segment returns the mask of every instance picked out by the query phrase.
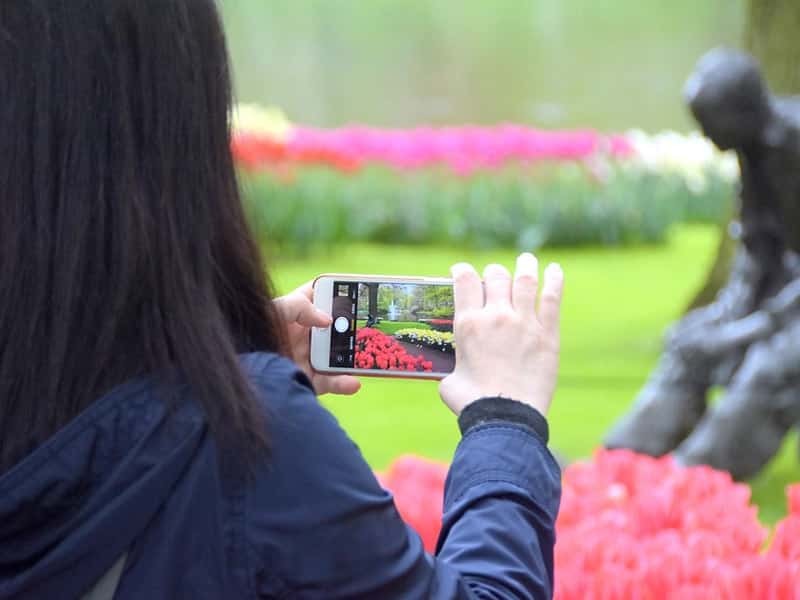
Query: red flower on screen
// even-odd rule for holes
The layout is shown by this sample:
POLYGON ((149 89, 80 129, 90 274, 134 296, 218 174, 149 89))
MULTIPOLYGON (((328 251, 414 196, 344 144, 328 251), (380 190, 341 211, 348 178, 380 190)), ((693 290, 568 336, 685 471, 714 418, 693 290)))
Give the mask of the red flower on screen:
POLYGON ((354 367, 362 369, 375 369, 395 371, 432 372, 433 366, 432 361, 426 361, 423 355, 415 356, 408 353, 405 349, 396 339, 373 328, 362 328, 357 331, 355 348, 354 367))

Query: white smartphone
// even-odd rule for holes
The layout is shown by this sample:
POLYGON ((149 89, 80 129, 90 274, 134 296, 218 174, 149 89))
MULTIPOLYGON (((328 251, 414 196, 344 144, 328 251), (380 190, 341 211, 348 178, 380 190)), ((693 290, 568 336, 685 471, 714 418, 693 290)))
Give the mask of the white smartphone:
POLYGON ((443 379, 455 368, 455 344, 453 336, 454 305, 452 280, 440 278, 364 275, 325 274, 314 281, 314 305, 333 317, 331 327, 311 329, 311 365, 316 371, 332 374, 343 374, 420 379, 443 379))

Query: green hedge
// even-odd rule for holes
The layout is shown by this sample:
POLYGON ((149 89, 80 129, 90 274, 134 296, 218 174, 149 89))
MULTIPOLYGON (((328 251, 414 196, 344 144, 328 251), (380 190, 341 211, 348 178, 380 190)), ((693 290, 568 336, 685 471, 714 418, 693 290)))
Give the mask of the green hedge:
POLYGON ((240 174, 247 211, 254 229, 262 243, 285 253, 300 254, 344 241, 364 241, 401 244, 443 243, 481 247, 512 247, 534 250, 546 246, 609 245, 662 242, 675 222, 718 222, 730 212, 733 187, 710 173, 705 191, 693 194, 680 176, 674 175, 657 176, 620 168, 613 171, 603 184, 591 178, 586 170, 574 164, 533 171, 513 168, 461 177, 437 169, 404 172, 372 167, 350 175, 323 168, 303 168, 287 177, 265 172, 240 174))

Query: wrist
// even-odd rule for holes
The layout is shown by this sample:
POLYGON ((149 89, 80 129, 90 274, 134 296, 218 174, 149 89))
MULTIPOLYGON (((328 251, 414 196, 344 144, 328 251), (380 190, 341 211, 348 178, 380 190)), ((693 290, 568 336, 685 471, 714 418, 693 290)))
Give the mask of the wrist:
POLYGON ((464 408, 458 418, 458 422, 462 435, 466 435, 471 430, 479 426, 494 423, 512 423, 528 430, 541 439, 545 445, 549 440, 549 425, 543 414, 532 406, 515 400, 501 397, 484 397, 470 404, 464 408))

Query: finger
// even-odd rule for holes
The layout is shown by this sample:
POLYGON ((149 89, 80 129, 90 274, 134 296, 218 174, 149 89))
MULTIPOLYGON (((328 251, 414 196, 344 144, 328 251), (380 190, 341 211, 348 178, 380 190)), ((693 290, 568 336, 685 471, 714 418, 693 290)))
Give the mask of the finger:
POLYGON ((329 394, 340 395, 352 395, 359 391, 361 387, 361 383, 356 377, 345 375, 335 376, 319 375, 314 378, 314 386, 319 395, 329 394))
POLYGON ((473 309, 478 309, 482 308, 484 304, 483 289, 479 275, 472 266, 466 263, 460 263, 453 266, 451 270, 451 274, 454 281, 454 305, 456 314, 473 309))
POLYGON ((503 266, 496 264, 489 264, 484 271, 484 280, 486 300, 486 305, 503 306, 511 306, 511 296, 512 280, 510 272, 503 266))
POLYGON ((306 327, 326 327, 330 325, 332 320, 331 316, 316 308, 301 288, 287 296, 277 299, 276 302, 283 318, 288 323, 297 323, 306 327))
POLYGON ((512 293, 512 300, 514 308, 519 312, 535 314, 538 285, 538 260, 532 253, 524 253, 518 257, 514 278, 512 293))
POLYGON ((293 293, 298 293, 304 296, 310 300, 313 300, 313 293, 314 293, 313 289, 314 281, 309 281, 304 284, 296 289, 293 293))
POLYGON ((564 276, 562 268, 557 264, 550 264, 545 271, 544 276, 544 283, 540 300, 538 314, 540 322, 546 331, 553 333, 557 333, 559 328, 560 311, 563 294, 564 276))

